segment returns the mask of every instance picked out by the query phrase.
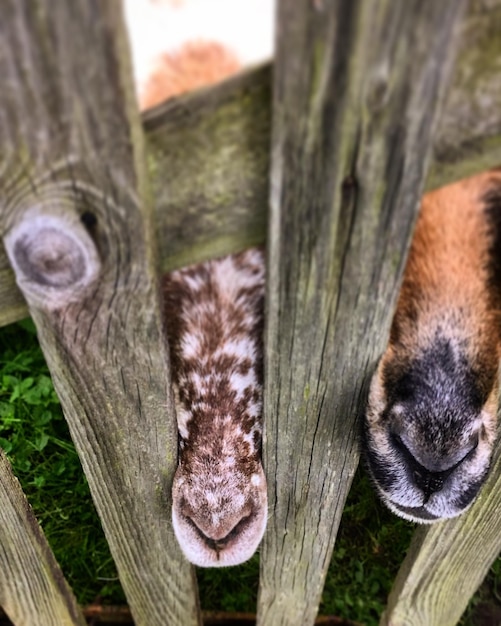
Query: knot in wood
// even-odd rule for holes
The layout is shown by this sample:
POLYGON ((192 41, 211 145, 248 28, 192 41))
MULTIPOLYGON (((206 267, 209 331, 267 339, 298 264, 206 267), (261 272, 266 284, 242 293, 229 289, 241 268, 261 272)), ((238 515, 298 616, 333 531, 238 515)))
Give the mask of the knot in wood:
POLYGON ((35 215, 31 217, 27 215, 22 221, 13 227, 5 237, 6 248, 19 286, 28 300, 35 299, 40 304, 52 306, 60 306, 74 299, 81 289, 91 283, 97 275, 100 264, 94 243, 78 219, 71 216, 35 215))

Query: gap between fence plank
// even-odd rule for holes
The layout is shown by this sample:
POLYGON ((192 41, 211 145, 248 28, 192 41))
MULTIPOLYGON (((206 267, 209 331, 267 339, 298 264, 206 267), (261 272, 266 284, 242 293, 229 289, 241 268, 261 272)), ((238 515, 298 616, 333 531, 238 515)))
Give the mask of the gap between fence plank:
POLYGON ((10 464, 1 448, 0 451, 0 604, 15 624, 30 624, 30 626, 84 626, 86 622, 45 538, 41 529, 17 479, 13 474, 10 464))

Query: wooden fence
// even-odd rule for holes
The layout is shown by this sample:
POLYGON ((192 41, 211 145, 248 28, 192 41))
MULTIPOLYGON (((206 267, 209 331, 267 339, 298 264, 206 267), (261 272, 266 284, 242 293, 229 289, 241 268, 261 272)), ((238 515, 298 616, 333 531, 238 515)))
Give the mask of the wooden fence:
MULTIPOLYGON (((261 552, 261 576, 257 612, 259 625, 309 625, 314 621, 342 510, 358 461, 357 424, 364 407, 368 381, 387 340, 389 325, 421 192, 501 162, 501 2, 497 0, 370 0, 280 0, 278 11, 277 54, 272 77, 269 68, 258 69, 211 90, 184 97, 144 116, 142 130, 134 98, 127 41, 118 0, 3 0, 0 27, 0 181, 2 234, 6 252, 0 255, 0 323, 9 323, 31 313, 137 626, 196 625, 201 619, 193 569, 182 557, 174 539, 170 519, 170 485, 176 462, 177 437, 156 272, 268 241, 264 463, 269 483, 270 521, 261 552)), ((498 455, 489 481, 476 505, 461 518, 418 530, 398 576, 382 624, 407 625, 454 625, 501 547, 501 461, 498 455)), ((0 602, 16 626, 79 625, 85 623, 5 458, 0 452, 0 602)))

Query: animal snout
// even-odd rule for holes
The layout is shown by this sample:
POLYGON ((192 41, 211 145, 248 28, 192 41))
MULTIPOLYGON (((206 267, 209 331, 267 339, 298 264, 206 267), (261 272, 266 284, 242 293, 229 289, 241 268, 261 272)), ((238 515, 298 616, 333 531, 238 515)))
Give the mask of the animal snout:
POLYGON ((420 468, 413 471, 413 477, 417 487, 423 491, 424 497, 423 504, 426 504, 429 500, 432 494, 441 490, 446 479, 449 476, 450 472, 437 473, 428 471, 424 468, 420 468))
POLYGON ((217 555, 233 541, 238 538, 240 534, 244 532, 251 522, 253 514, 252 507, 248 506, 240 512, 221 518, 214 516, 216 519, 208 520, 207 517, 187 516, 187 521, 191 524, 195 531, 208 548, 215 551, 217 555))
POLYGON ((236 565, 249 559, 257 549, 265 530, 267 517, 267 494, 264 473, 260 465, 259 472, 250 477, 245 477, 237 472, 224 477, 215 472, 201 474, 197 482, 185 477, 183 467, 179 467, 173 485, 173 500, 172 515, 174 530, 179 544, 188 560, 196 565, 204 567, 216 567, 236 565))
POLYGON ((441 491, 449 477, 473 456, 478 446, 479 438, 478 432, 471 435, 463 445, 453 452, 445 452, 439 453, 435 450, 418 449, 408 437, 392 433, 391 438, 394 448, 399 452, 408 468, 410 476, 416 487, 422 491, 424 497, 423 504, 427 504, 433 494, 441 491))

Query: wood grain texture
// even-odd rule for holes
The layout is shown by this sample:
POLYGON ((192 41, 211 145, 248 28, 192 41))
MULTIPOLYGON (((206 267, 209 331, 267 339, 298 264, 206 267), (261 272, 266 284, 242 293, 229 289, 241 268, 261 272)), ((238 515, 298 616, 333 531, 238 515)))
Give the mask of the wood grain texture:
POLYGON ((86 622, 44 536, 3 451, 0 450, 0 603, 15 626, 85 626, 86 622))
POLYGON ((60 399, 136 623, 143 626, 192 625, 200 623, 194 571, 182 557, 171 528, 170 486, 177 459, 177 431, 170 388, 168 360, 155 271, 155 242, 139 118, 134 98, 126 39, 121 17, 121 3, 115 0, 6 0, 2 5, 0 72, 3 87, 0 93, 0 189, 2 236, 19 284, 28 304, 60 399))
POLYGON ((454 1, 368 2, 348 0, 335 3, 281 0, 278 13, 278 42, 275 69, 267 301, 264 463, 269 485, 270 518, 262 549, 258 624, 306 626, 314 622, 343 507, 358 461, 357 416, 364 410, 368 380, 387 340, 392 311, 420 197, 443 92, 449 80, 455 46, 454 27, 460 20, 464 3, 454 1))
MULTIPOLYGON (((165 271, 200 260, 240 250, 265 240, 268 209, 270 119, 271 111, 270 67, 251 71, 216 87, 178 98, 145 114, 146 147, 162 266, 165 271)), ((434 147, 425 188, 429 190, 501 163, 501 74, 499 66, 501 55, 501 41, 498 35, 501 24, 501 4, 499 0, 476 0, 470 2, 460 33, 459 55, 441 119, 436 129, 434 147)), ((0 246, 0 326, 27 316, 27 310, 23 297, 17 288, 4 252, 0 246)))
POLYGON ((470 0, 468 4, 468 14, 461 25, 458 58, 453 79, 447 93, 444 109, 434 142, 432 162, 427 182, 427 188, 432 189, 501 164, 501 66, 501 41, 499 34, 501 27, 501 0, 470 0))
POLYGON ((264 242, 268 212, 268 188, 270 120, 270 67, 266 66, 226 82, 219 87, 207 89, 203 93, 179 98, 145 114, 143 121, 146 137, 146 147, 156 209, 156 220, 161 246, 162 266, 165 271, 195 262, 241 250, 264 242))
POLYGON ((394 583, 385 612, 381 619, 381 626, 427 626, 431 625, 450 626, 457 624, 469 601, 486 575, 490 567, 501 551, 501 445, 498 444, 493 461, 492 469, 479 497, 468 511, 458 518, 430 526, 420 527, 415 533, 408 552, 394 583))

